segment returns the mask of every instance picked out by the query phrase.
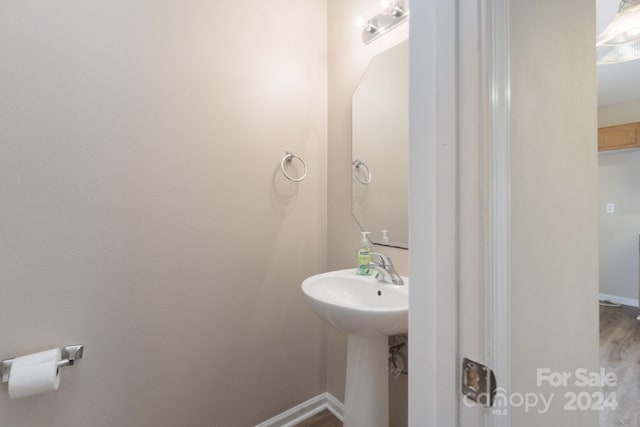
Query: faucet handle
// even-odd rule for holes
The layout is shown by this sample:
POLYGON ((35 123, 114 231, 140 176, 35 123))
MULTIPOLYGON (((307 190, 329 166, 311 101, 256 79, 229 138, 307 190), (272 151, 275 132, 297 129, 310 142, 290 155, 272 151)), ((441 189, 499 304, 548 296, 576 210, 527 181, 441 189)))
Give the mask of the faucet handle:
POLYGON ((380 260, 380 264, 385 268, 392 265, 392 261, 391 261, 390 257, 385 254, 376 252, 372 252, 371 254, 372 258, 373 256, 377 256, 380 260))

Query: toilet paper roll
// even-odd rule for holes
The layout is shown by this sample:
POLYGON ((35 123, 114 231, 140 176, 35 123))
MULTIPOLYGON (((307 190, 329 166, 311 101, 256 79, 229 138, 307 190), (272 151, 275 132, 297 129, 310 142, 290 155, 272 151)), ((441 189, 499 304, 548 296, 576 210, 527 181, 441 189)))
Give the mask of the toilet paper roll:
POLYGON ((8 384, 9 398, 16 399, 59 389, 60 379, 60 373, 57 364, 61 359, 61 352, 59 348, 16 358, 15 358, 11 368, 8 384))

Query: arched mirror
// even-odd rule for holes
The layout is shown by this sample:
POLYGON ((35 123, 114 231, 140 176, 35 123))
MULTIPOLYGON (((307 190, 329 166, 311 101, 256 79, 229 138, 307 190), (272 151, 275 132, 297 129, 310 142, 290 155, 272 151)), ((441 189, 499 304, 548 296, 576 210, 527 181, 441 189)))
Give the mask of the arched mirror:
POLYGON ((370 237, 374 243, 393 247, 408 248, 408 151, 409 142, 408 55, 408 41, 404 41, 378 55, 372 59, 354 93, 352 101, 352 212, 363 230, 371 232, 370 237))

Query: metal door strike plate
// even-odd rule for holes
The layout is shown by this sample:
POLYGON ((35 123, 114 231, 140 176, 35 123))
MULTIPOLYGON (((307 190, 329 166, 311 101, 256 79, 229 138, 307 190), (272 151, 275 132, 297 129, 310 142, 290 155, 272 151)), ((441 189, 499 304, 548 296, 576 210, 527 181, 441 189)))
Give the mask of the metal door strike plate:
POLYGON ((495 376, 493 372, 486 366, 464 357, 462 367, 462 394, 471 400, 487 408, 493 405, 497 387, 495 376))

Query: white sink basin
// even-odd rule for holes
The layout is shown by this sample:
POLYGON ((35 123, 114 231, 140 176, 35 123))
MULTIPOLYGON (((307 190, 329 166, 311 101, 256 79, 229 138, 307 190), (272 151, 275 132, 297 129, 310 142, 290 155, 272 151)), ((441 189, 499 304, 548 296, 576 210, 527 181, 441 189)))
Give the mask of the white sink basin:
POLYGON ((387 336, 399 334, 406 334, 408 330, 408 279, 403 277, 405 285, 398 286, 380 282, 373 276, 358 276, 355 269, 348 269, 320 274, 310 277, 303 281, 302 288, 307 300, 316 314, 336 328, 350 334, 361 336, 387 336))
POLYGON ((348 333, 347 362, 347 374, 345 388, 345 404, 344 427, 388 427, 388 336, 408 333, 408 279, 403 277, 405 285, 393 285, 379 282, 374 276, 358 276, 355 269, 330 272, 313 276, 303 281, 302 290, 313 311, 320 317, 336 328, 348 333))

